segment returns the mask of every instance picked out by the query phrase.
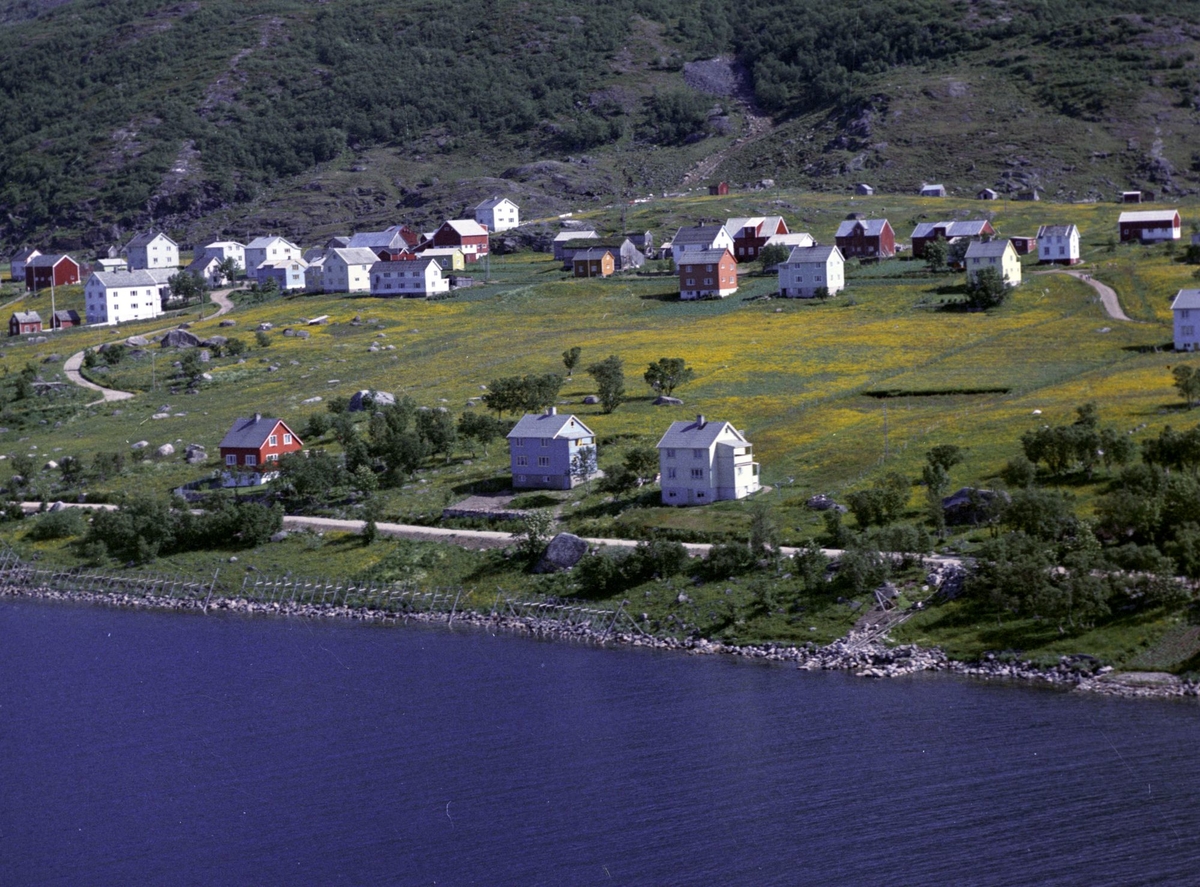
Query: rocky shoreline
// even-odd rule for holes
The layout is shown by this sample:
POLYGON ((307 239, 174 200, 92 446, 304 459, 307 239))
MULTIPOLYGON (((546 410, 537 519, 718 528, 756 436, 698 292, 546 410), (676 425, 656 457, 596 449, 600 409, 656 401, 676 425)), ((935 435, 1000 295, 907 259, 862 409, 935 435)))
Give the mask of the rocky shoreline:
POLYGON ((466 610, 455 613, 398 611, 340 605, 285 602, 265 602, 223 597, 209 600, 85 592, 7 586, 0 588, 0 597, 19 597, 140 609, 344 619, 390 623, 464 624, 491 631, 501 631, 589 643, 609 643, 706 655, 721 655, 780 662, 794 662, 799 669, 811 671, 849 671, 860 677, 893 678, 924 672, 947 672, 976 678, 1026 681, 1070 690, 1133 698, 1200 698, 1200 684, 1162 673, 1116 673, 1109 667, 1093 668, 1094 662, 1087 657, 1063 657, 1052 669, 992 654, 977 662, 951 660, 942 650, 911 645, 890 646, 861 638, 853 633, 826 646, 769 644, 740 646, 699 638, 665 638, 595 627, 591 622, 575 624, 551 618, 466 610))

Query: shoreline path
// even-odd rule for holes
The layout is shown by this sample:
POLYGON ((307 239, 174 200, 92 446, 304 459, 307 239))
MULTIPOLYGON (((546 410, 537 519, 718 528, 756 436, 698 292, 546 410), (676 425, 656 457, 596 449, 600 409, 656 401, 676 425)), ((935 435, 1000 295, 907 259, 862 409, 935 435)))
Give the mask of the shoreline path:
MULTIPOLYGON (((86 351, 79 351, 69 357, 64 364, 64 371, 68 379, 75 385, 101 393, 101 399, 87 405, 126 400, 135 397, 134 393, 105 387, 85 379, 80 372, 86 351)), ((228 313, 234 309, 234 303, 228 298, 228 294, 233 291, 232 288, 210 292, 210 300, 218 306, 218 310, 204 320, 216 318, 228 313)), ((157 329, 149 334, 153 335, 162 331, 157 329)))

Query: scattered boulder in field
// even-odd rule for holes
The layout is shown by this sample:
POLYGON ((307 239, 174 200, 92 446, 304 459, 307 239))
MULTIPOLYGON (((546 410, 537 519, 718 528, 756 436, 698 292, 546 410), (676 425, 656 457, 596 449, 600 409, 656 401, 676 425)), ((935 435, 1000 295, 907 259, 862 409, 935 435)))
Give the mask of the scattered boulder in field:
POLYGON ((145 440, 141 440, 131 444, 131 450, 140 450, 145 448, 149 446, 149 442, 145 440))
POLYGON ((942 507, 947 523, 953 525, 976 524, 986 519, 998 504, 1010 502, 1011 498, 1008 493, 1001 491, 964 487, 942 500, 942 507))
POLYGON ((552 539, 534 569, 534 573, 552 573, 570 569, 578 563, 587 552, 588 544, 581 538, 573 534, 564 532, 557 535, 552 539))
POLYGON ((315 396, 303 400, 301 404, 313 404, 321 402, 324 399, 320 396, 315 396))
POLYGON ((236 326, 237 321, 230 319, 225 319, 220 321, 219 326, 222 327, 232 327, 236 326))
POLYGON ((207 363, 211 361, 211 352, 206 348, 202 348, 199 352, 199 360, 203 363, 207 363))
POLYGON ((653 401, 653 405, 659 406, 666 405, 683 405, 683 400, 670 396, 664 395, 660 395, 653 401))
POLYGON ((159 446, 155 451, 156 456, 160 458, 165 458, 174 455, 175 449, 173 445, 169 443, 159 446))
POLYGON ((273 324, 269 322, 264 321, 264 322, 259 323, 256 329, 259 331, 268 331, 273 328, 273 324))
POLYGON ((583 398, 583 404, 588 405, 592 405, 599 404, 599 400, 598 396, 594 395, 588 395, 583 398))
POLYGON ((59 466, 57 462, 53 460, 50 460, 45 463, 44 468, 46 470, 56 470, 59 466))
POLYGON ((202 341, 196 335, 186 330, 180 329, 176 329, 170 331, 163 336, 161 340, 161 345, 163 348, 174 347, 198 347, 202 341))
POLYGON ((146 337, 137 335, 126 338, 126 344, 133 347, 144 347, 149 345, 150 341, 146 337))
POLYGON ((208 457, 206 449, 203 445, 193 444, 189 444, 185 451, 185 461, 189 464, 200 464, 206 461, 208 457))
POLYGON ((362 411, 374 408, 394 405, 396 401, 394 393, 383 391, 360 390, 350 397, 348 408, 350 412, 362 411))
POLYGON ((835 509, 844 514, 847 510, 846 506, 838 505, 830 496, 824 494, 817 494, 806 500, 806 506, 811 509, 821 511, 835 509))

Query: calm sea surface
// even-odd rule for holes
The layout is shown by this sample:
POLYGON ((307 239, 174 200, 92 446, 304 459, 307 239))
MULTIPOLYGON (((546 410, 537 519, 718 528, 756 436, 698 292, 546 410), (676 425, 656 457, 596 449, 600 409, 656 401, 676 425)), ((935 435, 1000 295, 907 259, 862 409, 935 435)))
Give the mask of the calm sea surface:
POLYGON ((630 650, 605 650, 462 630, 117 611, 94 607, 13 601, 0 603, 0 885, 256 884, 644 885, 1192 885, 1200 883, 1200 707, 1190 704, 1111 700, 938 676, 878 682, 771 665, 630 650))

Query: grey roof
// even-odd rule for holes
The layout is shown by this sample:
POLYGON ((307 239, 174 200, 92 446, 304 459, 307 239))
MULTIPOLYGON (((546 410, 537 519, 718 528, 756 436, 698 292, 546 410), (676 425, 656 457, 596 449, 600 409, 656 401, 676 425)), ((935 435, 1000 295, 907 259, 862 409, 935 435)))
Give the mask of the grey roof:
POLYGON ((1180 289, 1171 305, 1171 310, 1186 309, 1200 309, 1200 289, 1180 289))
POLYGON ((569 440, 595 436, 593 431, 574 415, 542 412, 538 414, 525 414, 508 434, 506 438, 556 438, 569 440))
POLYGON ((23 250, 12 256, 11 261, 19 263, 27 262, 37 255, 40 255, 40 251, 35 248, 29 248, 23 250))
POLYGON ((988 220, 963 220, 961 221, 950 221, 926 222, 918 224, 912 233, 911 237, 929 237, 935 229, 944 229, 946 237, 975 236, 981 235, 989 224, 988 220))
POLYGON ((974 241, 970 243, 965 254, 965 258, 984 257, 1000 257, 1013 247, 1008 239, 997 239, 988 242, 974 241))
POLYGON ((161 235, 169 242, 173 245, 176 243, 160 231, 150 231, 135 236, 126 244, 126 250, 146 246, 161 235))
POLYGON ((401 237, 397 228, 384 231, 362 232, 351 235, 347 244, 348 248, 358 249, 362 248, 371 249, 393 249, 404 248, 406 244, 401 237))
POLYGON ((16 318, 19 323, 41 323, 42 319, 36 311, 25 312, 17 311, 13 313, 13 317, 16 318))
POLYGON ((277 240, 282 242, 294 249, 300 249, 285 238, 275 235, 257 237, 245 246, 246 249, 264 249, 277 240))
POLYGON ((327 256, 331 253, 339 257, 347 264, 363 264, 372 265, 379 260, 379 256, 370 249, 361 247, 350 247, 348 248, 337 248, 330 250, 327 256))
POLYGON ((1119 214, 1119 222, 1162 222, 1164 221, 1173 223, 1178 211, 1174 209, 1169 209, 1165 210, 1133 211, 1123 212, 1119 214))
POLYGON ((844 258, 837 246, 821 245, 799 246, 793 248, 787 259, 787 264, 806 263, 816 263, 825 264, 834 252, 841 258, 844 258))
POLYGON ((132 271, 94 272, 92 278, 98 280, 105 288, 139 286, 156 286, 160 283, 145 269, 132 271))
POLYGON ((675 246, 690 245, 711 245, 724 229, 723 225, 707 225, 703 226, 680 227, 672 241, 675 246))
POLYGON ((185 269, 187 272, 201 272, 214 261, 218 262, 223 261, 222 257, 218 254, 210 251, 206 248, 199 253, 185 269))
POLYGON ((594 239, 598 237, 597 232, 593 230, 571 229, 562 231, 554 237, 554 242, 566 242, 577 239, 594 239))
POLYGON ((1076 226, 1072 224, 1070 225, 1058 225, 1040 226, 1037 234, 1037 238, 1053 236, 1060 236, 1069 237, 1073 233, 1078 233, 1076 226))
POLYGON ((438 262, 436 257, 419 254, 417 259, 390 261, 378 260, 371 265, 370 273, 392 271, 398 271, 416 268, 423 270, 432 265, 441 270, 441 266, 438 262))
POLYGON ((73 309, 67 309, 54 311, 52 316, 60 322, 69 322, 74 324, 78 324, 80 320, 78 312, 73 309))
MULTIPOLYGON (((502 197, 494 197, 489 200, 485 200, 475 207, 476 211, 483 210, 492 209, 509 198, 502 197)), ((509 200, 510 203, 514 203, 514 207, 516 205, 514 201, 509 200)))
POLYGON ((708 250, 690 251, 684 254, 679 261, 680 265, 686 264, 690 265, 697 264, 717 263, 725 256, 729 254, 729 249, 723 249, 721 250, 708 250))
POLYGON ((51 254, 49 255, 39 255, 28 261, 27 267, 52 267, 58 264, 61 260, 66 259, 74 260, 69 256, 65 254, 51 254))
POLYGON ((728 422, 706 420, 701 424, 702 416, 694 420, 673 422, 658 443, 656 448, 709 448, 727 429, 743 441, 745 437, 728 422))
POLYGON ((582 249, 575 252, 573 257, 575 261, 584 261, 601 260, 604 255, 613 255, 613 249, 603 248, 592 248, 582 249))
MULTIPOLYGON (((219 447, 242 448, 258 448, 264 443, 281 419, 256 416, 248 418, 239 417, 235 420, 231 428, 220 442, 219 447)), ((289 427, 287 432, 292 433, 297 443, 301 443, 299 439, 289 427)))
POLYGON ((867 236, 880 236, 888 223, 886 219, 869 219, 867 220, 847 220, 842 222, 836 232, 835 237, 844 237, 851 236, 856 229, 861 227, 867 236))

